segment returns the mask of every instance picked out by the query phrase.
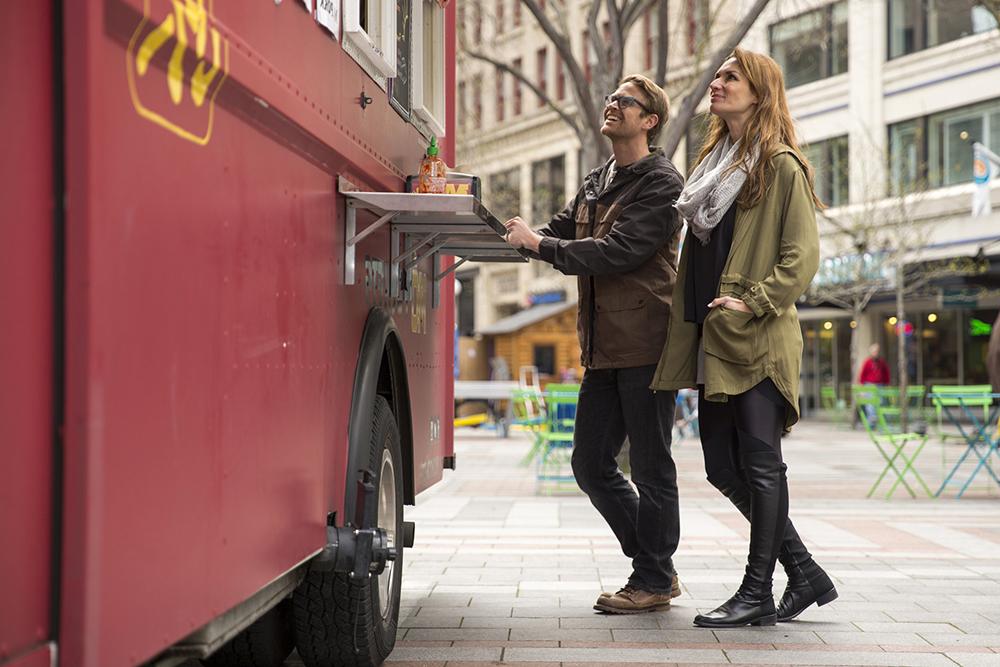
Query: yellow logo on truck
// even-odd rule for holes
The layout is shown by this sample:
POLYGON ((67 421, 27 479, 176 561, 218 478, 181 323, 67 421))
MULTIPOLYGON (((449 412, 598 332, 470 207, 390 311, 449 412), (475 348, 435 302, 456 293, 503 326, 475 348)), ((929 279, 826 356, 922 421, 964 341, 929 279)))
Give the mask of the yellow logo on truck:
POLYGON ((143 0, 143 19, 132 35, 126 58, 128 82, 133 105, 140 116, 183 138, 200 145, 206 145, 211 137, 215 99, 229 71, 229 44, 214 25, 211 0, 143 0))

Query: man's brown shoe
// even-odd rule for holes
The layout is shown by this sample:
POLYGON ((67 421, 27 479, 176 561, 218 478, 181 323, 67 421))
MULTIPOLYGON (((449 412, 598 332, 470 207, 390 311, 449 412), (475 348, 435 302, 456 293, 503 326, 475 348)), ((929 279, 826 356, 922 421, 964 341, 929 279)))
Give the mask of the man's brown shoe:
POLYGON ((594 606, 594 610, 615 614, 635 614, 661 610, 669 608, 671 603, 671 593, 658 594, 641 590, 630 585, 626 586, 611 596, 601 595, 594 606))
MULTIPOLYGON (((679 597, 682 593, 679 582, 679 579, 677 575, 673 575, 672 584, 670 597, 673 598, 679 597)), ((611 597, 616 594, 605 591, 600 594, 600 598, 606 598, 611 597)))

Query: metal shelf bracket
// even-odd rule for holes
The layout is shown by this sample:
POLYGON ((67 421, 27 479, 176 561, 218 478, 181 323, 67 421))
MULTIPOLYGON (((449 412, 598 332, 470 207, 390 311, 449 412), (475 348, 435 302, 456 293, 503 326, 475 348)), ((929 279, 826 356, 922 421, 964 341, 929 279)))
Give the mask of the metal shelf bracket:
POLYGON ((525 251, 511 248, 504 239, 506 230, 501 222, 472 195, 447 195, 383 192, 362 192, 341 176, 337 189, 346 197, 344 261, 346 286, 356 283, 356 251, 360 244, 378 230, 389 226, 389 253, 390 295, 394 300, 401 297, 402 275, 428 258, 432 258, 432 307, 436 308, 440 300, 439 283, 467 261, 502 262, 527 262, 528 256, 525 251), (357 230, 357 210, 369 211, 379 217, 361 231, 357 230), (440 272, 438 258, 442 255, 455 256, 457 260, 440 272))

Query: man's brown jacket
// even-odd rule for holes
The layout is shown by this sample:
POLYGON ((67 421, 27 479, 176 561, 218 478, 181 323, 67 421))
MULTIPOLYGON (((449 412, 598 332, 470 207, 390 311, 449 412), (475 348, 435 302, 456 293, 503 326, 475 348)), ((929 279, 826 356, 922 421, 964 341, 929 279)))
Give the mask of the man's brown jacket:
POLYGON ((627 166, 618 167, 611 183, 603 188, 611 161, 589 173, 573 201, 538 232, 543 235, 538 255, 564 274, 579 276, 578 331, 582 353, 581 364, 589 368, 627 368, 658 363, 665 341, 676 270, 681 225, 674 204, 683 186, 683 179, 661 150, 656 149, 653 153, 627 166))

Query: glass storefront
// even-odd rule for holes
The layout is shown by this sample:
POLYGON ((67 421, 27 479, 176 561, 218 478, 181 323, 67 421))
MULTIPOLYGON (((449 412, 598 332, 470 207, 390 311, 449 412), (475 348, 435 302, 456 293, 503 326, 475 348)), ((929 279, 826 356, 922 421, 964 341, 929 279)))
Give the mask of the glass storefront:
MULTIPOLYGON (((969 308, 949 307, 934 309, 925 307, 910 309, 903 324, 908 382, 923 386, 989 384, 986 358, 989 339, 998 314, 998 308, 969 308)), ((841 319, 802 321, 803 355, 800 383, 800 407, 805 416, 817 409, 829 409, 837 399, 850 403, 850 385, 857 382, 857 370, 868 353, 867 346, 859 346, 853 372, 850 358, 851 320, 841 319)), ((881 345, 881 355, 890 368, 890 384, 899 385, 897 332, 900 326, 892 312, 882 309, 872 322, 877 326, 872 338, 881 345)))
POLYGON ((851 381, 850 358, 850 342, 852 328, 848 319, 831 319, 802 322, 803 350, 802 372, 800 391, 800 406, 804 413, 824 407, 831 407, 830 402, 847 398, 851 381))
MULTIPOLYGON (((908 382, 928 386, 942 384, 989 384, 986 360, 988 342, 997 314, 997 308, 988 309, 955 309, 917 310, 910 314, 904 327, 907 353, 908 382)), ((892 384, 899 383, 897 359, 898 341, 896 336, 897 324, 891 314, 880 318, 884 356, 889 364, 892 384)))
POLYGON ((988 345, 993 328, 997 318, 997 309, 967 311, 963 328, 964 346, 963 362, 965 374, 964 384, 989 384, 989 379, 986 361, 988 345))

